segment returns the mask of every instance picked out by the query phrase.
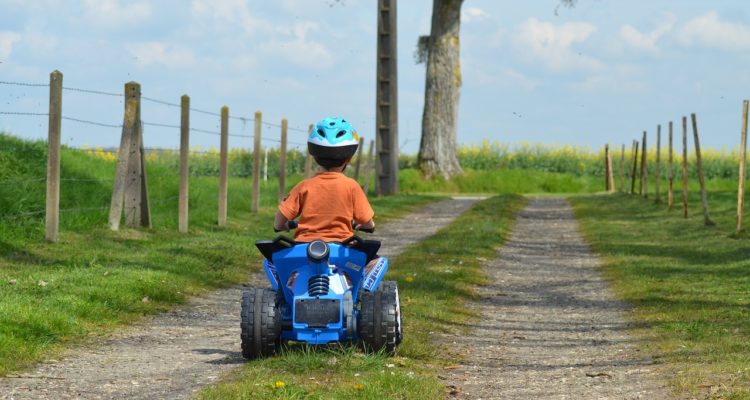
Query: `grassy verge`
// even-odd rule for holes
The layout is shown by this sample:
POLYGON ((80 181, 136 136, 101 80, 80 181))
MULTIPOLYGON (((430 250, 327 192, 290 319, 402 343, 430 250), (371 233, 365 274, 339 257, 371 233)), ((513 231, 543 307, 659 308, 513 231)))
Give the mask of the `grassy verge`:
POLYGON ((512 222, 513 212, 525 202, 522 197, 511 195, 504 195, 483 201, 432 237, 409 248, 393 260, 387 279, 398 281, 403 315, 405 340, 399 348, 397 357, 389 358, 382 355, 365 355, 349 346, 338 348, 312 348, 304 346, 292 346, 277 357, 249 362, 240 370, 227 377, 223 383, 206 389, 198 396, 203 399, 412 399, 439 399, 445 396, 444 387, 437 377, 437 367, 448 360, 433 338, 437 332, 454 332, 461 322, 478 317, 465 307, 466 302, 475 296, 474 286, 487 283, 481 268, 482 259, 494 257, 496 249, 503 241, 512 222))
POLYGON ((621 296, 635 307, 634 317, 639 323, 638 332, 648 339, 647 348, 665 364, 675 390, 683 395, 728 399, 750 399, 750 254, 747 235, 733 236, 737 192, 710 192, 709 197, 712 218, 718 225, 708 228, 704 227, 699 197, 693 193, 690 198, 690 219, 683 219, 680 206, 669 213, 664 206, 632 196, 621 195, 578 197, 572 199, 587 239, 604 259, 606 273, 621 296))
MULTIPOLYGON (((53 356, 68 346, 108 332, 141 316, 167 309, 205 291, 245 281, 249 273, 260 270, 260 255, 253 245, 254 240, 274 237, 271 227, 277 193, 276 184, 269 182, 263 185, 260 214, 249 213, 250 181, 233 177, 230 182, 228 228, 218 228, 215 223, 217 206, 218 180, 214 177, 190 177, 190 234, 182 235, 176 233, 178 180, 176 173, 170 166, 154 162, 148 167, 154 229, 110 231, 106 225, 115 162, 96 158, 77 150, 63 149, 61 207, 72 211, 61 213, 60 243, 44 244, 44 215, 33 212, 44 208, 44 181, 37 178, 45 175, 46 151, 42 142, 27 142, 0 135, 0 375, 25 368, 33 363, 53 356)), ((406 195, 372 199, 378 222, 401 215, 418 206, 438 199, 434 197, 406 195)), ((299 180, 299 176, 290 178, 291 184, 299 180)))

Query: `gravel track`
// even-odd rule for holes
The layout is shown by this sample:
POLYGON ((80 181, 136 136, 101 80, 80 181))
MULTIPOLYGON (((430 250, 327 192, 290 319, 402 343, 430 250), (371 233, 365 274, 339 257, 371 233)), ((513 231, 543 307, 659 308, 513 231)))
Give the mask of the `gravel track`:
POLYGON ((449 388, 449 398, 472 399, 669 399, 670 395, 653 361, 638 350, 638 339, 629 335, 629 307, 617 300, 599 271, 599 262, 580 235, 571 207, 564 199, 541 198, 532 200, 528 206, 518 214, 513 232, 497 258, 486 263, 486 270, 493 283, 480 289, 484 299, 474 305, 482 315, 480 322, 471 325, 469 335, 455 335, 445 338, 459 362, 441 374, 449 388))
MULTIPOLYGON (((186 305, 143 321, 120 331, 94 345, 72 350, 63 360, 52 360, 39 365, 32 371, 20 373, 14 377, 0 378, 0 399, 187 399, 202 387, 215 382, 221 375, 245 362, 240 353, 239 308, 242 286, 221 290, 193 299, 186 305)), ((378 234, 372 236, 382 241, 381 255, 394 256, 410 245, 432 235, 470 207, 478 199, 454 199, 431 204, 402 219, 378 226, 378 234)), ((250 278, 251 284, 266 286, 263 276, 255 274, 250 278)))

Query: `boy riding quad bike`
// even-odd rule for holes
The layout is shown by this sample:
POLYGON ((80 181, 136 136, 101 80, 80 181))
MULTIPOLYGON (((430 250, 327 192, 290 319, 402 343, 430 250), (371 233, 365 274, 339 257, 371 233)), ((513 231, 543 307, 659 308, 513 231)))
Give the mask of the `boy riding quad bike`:
POLYGON ((328 118, 318 123, 308 139, 308 150, 323 171, 297 185, 280 204, 274 225, 276 232, 296 229, 294 241, 282 235, 271 241, 259 241, 255 244, 265 257, 264 269, 271 284, 270 289, 250 288, 243 293, 241 308, 242 355, 249 359, 274 355, 282 342, 294 341, 317 345, 335 342, 356 342, 369 351, 384 351, 392 355, 402 338, 398 289, 395 282, 382 280, 388 268, 388 259, 376 256, 381 242, 362 239, 354 234, 358 230, 372 232, 374 228, 373 213, 364 193, 357 183, 342 173, 358 148, 358 137, 351 125, 342 118, 328 118))

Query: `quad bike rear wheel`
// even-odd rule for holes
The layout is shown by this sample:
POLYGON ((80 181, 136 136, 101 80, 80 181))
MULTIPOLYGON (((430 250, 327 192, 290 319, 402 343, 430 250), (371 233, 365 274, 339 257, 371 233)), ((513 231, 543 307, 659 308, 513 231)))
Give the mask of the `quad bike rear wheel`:
POLYGON ((397 283, 393 281, 383 281, 375 292, 362 291, 359 296, 360 307, 357 326, 358 334, 361 344, 366 351, 377 352, 382 350, 389 355, 395 354, 396 347, 402 341, 402 331, 397 283))
POLYGON ((280 344, 281 323, 279 310, 277 302, 277 293, 271 289, 251 288, 243 292, 241 304, 241 344, 243 358, 253 359, 271 356, 277 352, 280 344))

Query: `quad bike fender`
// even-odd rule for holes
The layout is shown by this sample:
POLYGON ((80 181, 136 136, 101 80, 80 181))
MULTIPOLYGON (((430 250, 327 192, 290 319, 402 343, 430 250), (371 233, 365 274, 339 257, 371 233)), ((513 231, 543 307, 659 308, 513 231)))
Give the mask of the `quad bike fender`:
POLYGON ((265 272, 272 287, 273 291, 279 291, 279 284, 280 280, 275 265, 264 258, 263 266, 265 272))
POLYGON ((388 268, 388 259, 385 257, 380 257, 377 261, 374 267, 365 275, 362 287, 365 291, 372 292, 376 291, 388 268))

